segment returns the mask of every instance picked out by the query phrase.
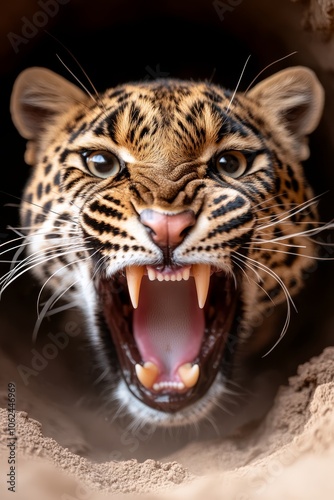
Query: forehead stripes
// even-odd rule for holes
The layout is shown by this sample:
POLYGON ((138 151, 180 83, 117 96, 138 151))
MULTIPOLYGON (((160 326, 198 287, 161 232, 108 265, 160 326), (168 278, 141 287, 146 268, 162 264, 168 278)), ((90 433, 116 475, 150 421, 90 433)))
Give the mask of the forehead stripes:
POLYGON ((138 136, 147 134, 152 135, 156 132, 158 126, 164 128, 172 127, 175 131, 175 125, 182 135, 189 130, 189 126, 193 127, 192 131, 195 137, 202 139, 205 134, 205 128, 212 125, 212 119, 217 128, 216 132, 218 142, 225 133, 237 133, 244 137, 249 133, 250 125, 245 123, 242 118, 236 116, 235 111, 227 110, 230 99, 230 92, 220 89, 221 94, 204 84, 194 84, 187 88, 183 85, 175 83, 164 86, 152 83, 144 85, 130 86, 131 90, 117 89, 101 97, 106 111, 98 115, 94 124, 93 131, 96 135, 104 134, 109 136, 118 145, 120 132, 124 133, 127 125, 130 143, 133 141, 136 128, 138 136))
POLYGON ((97 103, 89 107, 92 115, 88 124, 83 113, 78 113, 72 127, 69 143, 74 145, 77 138, 88 133, 111 140, 116 147, 126 147, 137 160, 144 161, 161 162, 174 160, 178 162, 189 161, 200 155, 208 145, 219 144, 222 139, 229 135, 248 140, 250 135, 256 138, 258 143, 263 141, 256 122, 245 106, 239 106, 236 96, 231 103, 231 92, 209 84, 190 82, 185 84, 176 80, 170 81, 130 84, 103 93, 97 103))

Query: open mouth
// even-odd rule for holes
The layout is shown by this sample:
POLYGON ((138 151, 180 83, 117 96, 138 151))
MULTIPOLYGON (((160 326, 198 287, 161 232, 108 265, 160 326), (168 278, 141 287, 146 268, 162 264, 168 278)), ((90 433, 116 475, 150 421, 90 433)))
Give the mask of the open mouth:
POLYGON ((157 410, 167 412, 175 412, 195 402, 207 392, 221 367, 238 300, 238 295, 233 278, 224 272, 214 272, 210 265, 203 264, 196 264, 179 267, 130 266, 121 273, 109 279, 102 277, 97 285, 105 319, 116 349, 123 377, 130 391, 147 405, 157 410))

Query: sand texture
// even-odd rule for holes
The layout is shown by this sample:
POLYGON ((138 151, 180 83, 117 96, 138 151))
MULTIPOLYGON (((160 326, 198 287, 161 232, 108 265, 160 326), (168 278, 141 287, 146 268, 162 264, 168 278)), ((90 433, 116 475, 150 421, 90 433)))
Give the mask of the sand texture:
MULTIPOLYGON (((289 384, 280 388, 272 408, 262 422, 250 431, 241 431, 230 437, 201 443, 195 441, 161 460, 149 459, 139 461, 135 459, 99 462, 85 458, 60 445, 55 439, 45 436, 42 425, 23 411, 16 412, 16 493, 8 492, 3 473, 10 468, 7 462, 9 456, 8 413, 6 406, 1 411, 1 498, 16 498, 21 500, 58 499, 74 499, 143 498, 161 500, 166 498, 185 499, 261 499, 272 500, 284 498, 310 500, 316 498, 327 500, 334 498, 334 348, 328 347, 322 354, 299 367, 297 374, 289 379, 289 384)), ((57 433, 57 426, 54 422, 53 434, 57 433)), ((2 402, 8 396, 2 391, 2 402)))

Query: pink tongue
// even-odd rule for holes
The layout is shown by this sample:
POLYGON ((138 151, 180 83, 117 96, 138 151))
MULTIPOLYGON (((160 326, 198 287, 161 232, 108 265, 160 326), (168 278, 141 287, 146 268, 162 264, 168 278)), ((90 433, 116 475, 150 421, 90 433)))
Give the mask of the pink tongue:
POLYGON ((205 326, 204 313, 198 305, 194 279, 190 277, 189 281, 169 282, 150 281, 145 275, 142 280, 138 309, 134 309, 133 325, 134 337, 143 361, 152 361, 160 368, 161 374, 171 378, 175 375, 179 367, 185 363, 192 362, 199 354, 205 326))

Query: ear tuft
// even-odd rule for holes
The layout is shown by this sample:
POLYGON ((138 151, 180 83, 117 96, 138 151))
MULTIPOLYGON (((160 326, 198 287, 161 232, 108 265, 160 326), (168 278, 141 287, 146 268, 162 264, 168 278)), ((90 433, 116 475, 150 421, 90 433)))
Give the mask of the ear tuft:
POLYGON ((70 105, 76 103, 86 101, 86 96, 82 90, 62 77, 47 69, 35 67, 24 70, 17 78, 14 84, 11 98, 10 107, 13 123, 24 138, 29 139, 36 140, 47 124, 53 121, 55 118, 68 110, 70 105))
POLYGON ((304 137, 314 131, 320 120, 323 111, 324 103, 324 90, 314 72, 308 68, 300 66, 284 69, 256 85, 248 94, 252 98, 262 107, 275 114, 286 129, 295 139, 296 153, 299 160, 305 160, 308 156, 308 148, 304 137))

